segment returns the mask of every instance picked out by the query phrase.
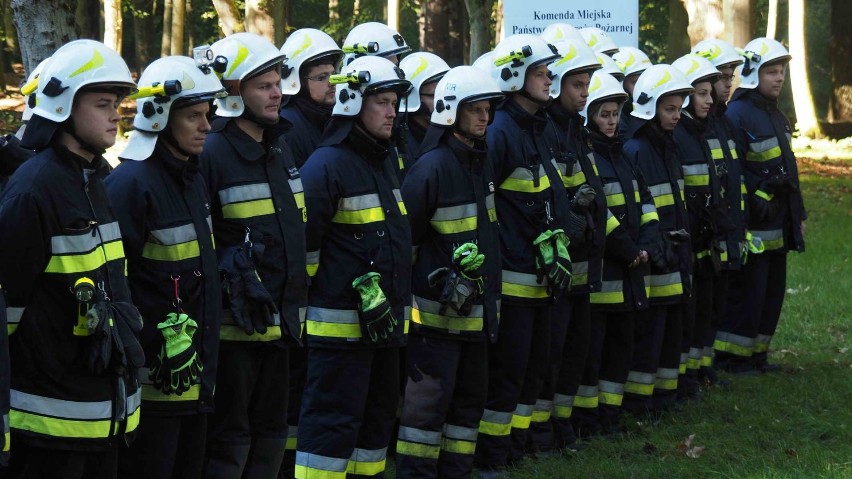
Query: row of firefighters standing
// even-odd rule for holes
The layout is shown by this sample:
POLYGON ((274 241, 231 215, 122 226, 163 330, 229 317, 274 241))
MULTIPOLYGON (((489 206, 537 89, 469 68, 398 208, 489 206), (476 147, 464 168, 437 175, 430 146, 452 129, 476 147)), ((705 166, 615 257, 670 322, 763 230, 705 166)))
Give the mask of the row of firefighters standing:
POLYGON ((789 55, 780 43, 760 37, 739 52, 721 40, 707 40, 672 65, 653 65, 637 48, 617 48, 603 32, 578 32, 566 24, 552 24, 541 36, 511 35, 472 65, 452 68, 432 53, 411 53, 401 35, 381 24, 367 23, 352 29, 342 49, 320 30, 298 29, 280 50, 256 34, 236 33, 189 57, 168 57, 152 62, 135 85, 122 58, 99 42, 79 39, 60 48, 28 78, 26 124, 1 150, 6 183, 0 201, 0 279, 5 291, 9 339, 3 338, 3 377, 12 390, 4 399, 4 455, 13 439, 9 477, 89 477, 330 478, 382 476, 394 433, 397 477, 468 477, 475 466, 488 478, 529 454, 572 447, 578 437, 617 431, 621 413, 658 414, 679 398, 697 397, 700 378, 716 381, 711 362, 742 375, 770 370, 765 355, 781 310, 787 250, 801 250, 804 214, 788 122, 776 106, 789 55), (137 100, 134 130, 114 172, 101 155, 115 142, 119 101, 128 94, 137 100), (743 79, 730 104, 726 103, 737 66, 743 79))

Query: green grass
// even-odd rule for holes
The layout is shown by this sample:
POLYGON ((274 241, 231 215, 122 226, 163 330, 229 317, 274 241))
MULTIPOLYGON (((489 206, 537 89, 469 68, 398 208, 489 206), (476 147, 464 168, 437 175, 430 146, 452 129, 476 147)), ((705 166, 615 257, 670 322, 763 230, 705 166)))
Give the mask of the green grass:
POLYGON ((852 249, 848 246, 852 237, 852 179, 808 176, 801 179, 809 213, 806 254, 790 254, 788 265, 787 295, 778 332, 772 344, 770 359, 784 366, 784 372, 750 378, 734 378, 731 388, 706 390, 702 402, 686 405, 681 411, 668 414, 656 425, 632 423, 623 437, 593 440, 581 453, 528 461, 511 472, 510 478, 756 478, 765 479, 796 478, 852 478, 852 287, 852 249), (679 446, 690 434, 696 434, 692 445, 705 447, 699 458, 688 457, 679 446))

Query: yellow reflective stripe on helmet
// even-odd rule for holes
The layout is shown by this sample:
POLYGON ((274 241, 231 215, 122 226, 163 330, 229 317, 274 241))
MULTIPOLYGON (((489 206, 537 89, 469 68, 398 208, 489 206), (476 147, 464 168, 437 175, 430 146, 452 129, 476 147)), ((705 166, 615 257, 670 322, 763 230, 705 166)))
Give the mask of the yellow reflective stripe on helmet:
POLYGON ((68 78, 72 78, 78 75, 93 69, 103 66, 104 62, 103 56, 101 54, 97 49, 93 49, 93 55, 91 59, 69 75, 68 78))
POLYGON ((247 47, 241 43, 238 43, 238 50, 236 55, 232 63, 225 76, 227 79, 231 76, 238 66, 242 64, 249 55, 249 51, 247 47))
POLYGON ((532 172, 528 168, 520 167, 516 168, 504 181, 498 188, 505 190, 528 193, 536 193, 547 190, 550 186, 550 181, 543 166, 539 164, 538 180, 538 184, 536 184, 535 178, 532 172))
POLYGON ((303 41, 299 48, 294 51, 289 59, 294 59, 298 56, 304 51, 312 45, 312 40, 309 34, 303 34, 303 41))
POLYGON ((420 62, 418 66, 410 76, 409 80, 413 80, 428 68, 429 64, 425 57, 420 56, 419 59, 420 62))

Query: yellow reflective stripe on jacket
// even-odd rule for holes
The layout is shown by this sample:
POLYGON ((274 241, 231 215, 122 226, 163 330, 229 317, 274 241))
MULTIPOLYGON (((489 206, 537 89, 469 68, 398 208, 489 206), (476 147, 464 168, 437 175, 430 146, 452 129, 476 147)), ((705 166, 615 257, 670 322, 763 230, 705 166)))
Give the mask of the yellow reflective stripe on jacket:
POLYGON ((7 334, 9 335, 13 334, 16 330, 21 321, 23 315, 26 308, 22 307, 6 307, 7 325, 7 334))
POLYGON ((755 230, 751 230, 752 236, 760 237, 766 250, 772 250, 784 248, 784 244, 783 229, 776 229, 774 230, 765 230, 761 231, 755 230))
POLYGON ((254 184, 235 186, 219 191, 218 194, 222 207, 222 214, 225 219, 244 219, 259 216, 274 214, 275 210, 272 200, 271 189, 268 183, 258 183, 254 184))
POLYGON ((530 169, 523 167, 517 167, 502 183, 499 188, 504 190, 528 193, 536 193, 547 190, 550 186, 550 181, 543 166, 544 165, 538 164, 538 181, 536 182, 533 174, 530 169))
POLYGON ((628 374, 627 380, 624 386, 624 392, 629 393, 646 396, 651 396, 653 393, 654 385, 656 378, 655 374, 636 371, 630 371, 628 374))
POLYGON ((72 255, 52 256, 45 270, 48 273, 77 274, 96 270, 108 262, 114 260, 123 259, 125 256, 121 240, 103 244, 89 253, 72 255))
POLYGON ((308 453, 301 451, 296 451, 295 477, 298 479, 345 479, 349 460, 348 458, 337 458, 308 453))
POLYGON ((460 205, 443 207, 437 208, 430 221, 433 228, 440 234, 449 234, 466 232, 476 230, 477 226, 477 203, 468 203, 460 205))
POLYGON ((584 261, 580 262, 572 262, 572 287, 582 285, 588 284, 588 277, 589 265, 588 261, 584 261))
POLYGON ((616 182, 604 184, 603 186, 603 190, 606 197, 606 202, 608 207, 612 207, 617 206, 624 205, 626 202, 625 196, 623 192, 622 186, 616 182))
POLYGON ((301 178, 297 178, 293 179, 288 179, 288 183, 293 194, 294 200, 298 209, 302 212, 302 216, 303 222, 307 222, 307 212, 305 204, 305 197, 301 178))
MULTIPOLYGON (((113 404, 112 400, 90 402, 70 401, 40 396, 19 391, 13 389, 10 393, 10 410, 9 417, 11 428, 54 437, 92 439, 110 437, 118 432, 118 423, 113 429, 113 404)), ((141 392, 137 391, 126 399, 125 408, 129 413, 126 418, 117 418, 119 422, 126 421, 126 432, 134 430, 138 425, 141 400, 141 392)))
POLYGON ((320 259, 320 251, 319 250, 315 251, 310 251, 306 252, 306 266, 307 274, 312 277, 315 276, 318 270, 320 259))
POLYGON ((528 429, 530 425, 533 409, 533 405, 525 404, 518 404, 512 416, 511 423, 511 427, 515 429, 528 429))
POLYGON ((618 227, 620 223, 616 217, 608 210, 607 212, 606 235, 608 235, 618 227))
POLYGON ((710 181, 708 164, 703 163, 696 164, 682 165, 682 169, 684 177, 684 182, 686 186, 708 186, 710 181))
POLYGON ((472 455, 475 451, 478 432, 477 428, 464 427, 450 424, 445 424, 443 430, 443 437, 441 441, 441 449, 451 453, 472 455))
POLYGON ((670 390, 676 390, 678 381, 679 369, 675 368, 658 368, 654 386, 655 389, 670 390))
POLYGON ((590 295, 590 302, 594 304, 620 304, 624 302, 623 287, 623 280, 611 280, 613 281, 604 280, 601 284, 601 291, 597 292, 592 292, 590 295))
POLYGON ((385 221, 385 214, 378 194, 374 193, 351 197, 346 197, 339 199, 337 210, 332 218, 332 222, 346 224, 364 224, 381 221, 385 221))
POLYGON ((307 310, 306 325, 307 335, 346 339, 361 339, 361 334, 359 318, 357 310, 344 310, 324 308, 309 306, 307 310))
POLYGON ((672 192, 672 187, 670 183, 664 183, 650 186, 649 189, 654 199, 655 207, 658 209, 665 206, 670 206, 674 204, 674 198, 672 192))
POLYGON ((191 223, 180 226, 150 231, 142 251, 142 257, 154 260, 171 262, 194 258, 200 256, 200 250, 194 225, 191 223))
POLYGON ((141 401, 170 402, 195 401, 199 399, 201 387, 200 384, 192 384, 189 389, 180 395, 174 394, 166 394, 159 388, 155 387, 149 377, 149 368, 141 368, 139 371, 139 377, 141 381, 141 401))
POLYGON ((485 198, 485 202, 488 214, 489 219, 492 223, 497 221, 497 217, 495 204, 495 200, 494 193, 489 193, 485 198))
POLYGON ((653 221, 659 221, 659 217, 655 206, 651 204, 643 204, 641 210, 642 214, 640 220, 640 226, 653 221))
POLYGON ((397 454, 405 455, 427 459, 436 459, 439 457, 441 445, 441 431, 427 431, 410 427, 400 426, 398 434, 397 454))
POLYGON ((492 411, 494 410, 485 409, 479 425, 479 433, 494 436, 509 436, 511 432, 512 412, 492 411))
POLYGON ((223 313, 222 322, 220 326, 219 336, 220 340, 227 341, 240 341, 247 342, 270 341, 276 340, 282 338, 281 323, 281 318, 279 313, 273 314, 273 324, 267 326, 267 331, 262 334, 256 331, 249 336, 243 328, 235 323, 231 311, 226 309, 223 313))
POLYGON ((597 386, 580 385, 577 390, 574 400, 574 407, 581 408, 596 408, 598 405, 598 391, 597 386))
POLYGON ((536 275, 503 270, 502 273, 502 294, 508 296, 527 298, 546 298, 550 297, 547 288, 547 278, 545 277, 541 283, 537 283, 536 275))
POLYGON ((729 138, 728 143, 728 148, 731 155, 732 159, 736 160, 738 159, 738 155, 735 141, 729 138))
POLYGON ((469 316, 461 316, 456 313, 448 306, 443 314, 439 313, 441 306, 439 302, 417 296, 413 296, 412 321, 415 323, 452 332, 474 332, 483 330, 483 315, 484 309, 482 305, 474 305, 471 310, 469 316))
POLYGON ((722 149, 722 144, 718 139, 714 138, 710 138, 706 140, 711 153, 712 160, 720 160, 724 158, 724 153, 722 149))
POLYGON ((777 137, 772 137, 765 140, 754 142, 750 142, 749 147, 749 151, 747 155, 747 161, 762 162, 768 161, 780 157, 782 153, 782 151, 777 137))
POLYGON ((561 174, 564 187, 569 188, 577 187, 586 182, 586 176, 582 169, 582 163, 578 160, 572 164, 572 171, 568 172, 566 163, 554 163, 557 165, 557 169, 561 174))
POLYGON ((374 450, 355 448, 349 460, 346 470, 347 474, 354 474, 368 476, 375 476, 381 473, 385 470, 386 462, 386 454, 387 448, 376 449, 374 450))
POLYGON ((683 286, 680 272, 677 271, 665 274, 650 274, 650 297, 662 297, 679 295, 683 294, 683 286))
POLYGON ((756 196, 765 200, 766 201, 771 201, 774 197, 774 195, 770 193, 765 192, 761 190, 756 190, 754 194, 756 196))
POLYGON ((614 406, 621 406, 623 401, 624 389, 624 384, 610 381, 599 380, 598 387, 598 396, 599 404, 604 404, 614 406))
POLYGON ((552 416, 558 418, 563 419, 570 418, 572 414, 574 401, 574 395, 567 395, 556 393, 553 398, 553 407, 552 416))
POLYGON ((10 443, 11 445, 10 436, 10 420, 8 414, 5 414, 2 416, 3 426, 2 432, 4 436, 4 441, 3 445, 2 452, 6 453, 10 451, 10 443))
POLYGON ((740 356, 749 357, 753 354, 755 347, 755 338, 751 338, 722 331, 718 331, 713 345, 714 349, 740 356))
POLYGON ((396 200, 398 209, 402 215, 407 215, 407 210, 404 203, 401 193, 399 189, 393 189, 392 192, 396 200))
POLYGON ((755 339, 755 343, 754 352, 757 353, 762 353, 767 352, 773 335, 758 334, 755 339))

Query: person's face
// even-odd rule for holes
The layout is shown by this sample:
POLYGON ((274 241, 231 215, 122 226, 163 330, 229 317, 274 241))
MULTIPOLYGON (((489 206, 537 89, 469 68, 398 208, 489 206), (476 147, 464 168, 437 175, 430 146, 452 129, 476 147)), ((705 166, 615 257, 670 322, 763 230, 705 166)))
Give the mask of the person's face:
POLYGON ((317 104, 330 107, 334 105, 335 101, 335 88, 329 81, 330 76, 335 73, 335 69, 333 65, 329 64, 323 65, 316 65, 309 68, 304 78, 308 91, 310 99, 317 104))
POLYGON ((758 73, 759 77, 758 92, 767 99, 774 100, 779 97, 785 80, 786 70, 786 64, 783 63, 761 67, 758 73))
POLYGON ((615 136, 618 123, 619 111, 619 105, 615 102, 605 102, 600 107, 597 113, 593 118, 593 120, 601 133, 611 138, 615 136))
POLYGON ((711 82, 699 82, 694 85, 695 91, 691 96, 690 100, 693 104, 695 116, 700 119, 705 119, 709 113, 713 103, 711 92, 713 87, 711 82))
POLYGON ((635 74, 625 77, 622 83, 623 88, 628 95, 632 98, 634 88, 637 81, 640 75, 641 74, 635 74))
POLYGON ((491 103, 487 100, 483 100, 463 104, 458 112, 458 129, 470 136, 477 137, 481 137, 485 135, 491 113, 491 103))
POLYGON ((733 82, 735 69, 734 67, 726 66, 726 67, 717 68, 721 74, 718 80, 713 85, 718 99, 722 102, 726 102, 730 96, 733 82))
POLYGON ((391 138, 398 100, 398 94, 391 92, 386 92, 364 97, 360 115, 361 122, 368 133, 375 138, 383 140, 387 140, 391 138))
POLYGON ((97 149, 107 149, 115 144, 120 116, 118 112, 121 97, 114 93, 81 91, 76 96, 71 113, 71 120, 74 126, 74 131, 81 141, 97 149))
POLYGON ((198 155, 202 152, 207 134, 211 129, 210 125, 207 119, 207 114, 211 108, 207 102, 171 111, 168 126, 174 139, 182 150, 192 155, 198 155))
POLYGON ((282 97, 280 87, 280 75, 276 70, 271 70, 263 74, 252 78, 241 83, 240 88, 240 93, 246 108, 250 110, 252 114, 260 119, 275 124, 278 120, 278 113, 282 97))
POLYGON ((588 91, 591 77, 589 73, 582 73, 578 74, 570 75, 562 77, 562 86, 559 98, 561 106, 570 112, 575 113, 582 111, 585 106, 589 94, 588 91))
POLYGON ((549 93, 552 83, 547 65, 541 65, 527 70, 523 89, 535 100, 541 102, 547 102, 550 98, 549 93))
POLYGON ((657 105, 657 109, 656 118, 663 130, 668 131, 673 131, 680 118, 683 101, 683 97, 679 95, 667 95, 660 99, 657 105))
POLYGON ((438 82, 430 82, 422 85, 419 90, 419 95, 421 104, 425 106, 427 110, 430 115, 434 110, 434 93, 438 82))

